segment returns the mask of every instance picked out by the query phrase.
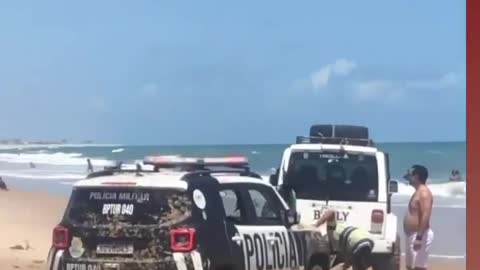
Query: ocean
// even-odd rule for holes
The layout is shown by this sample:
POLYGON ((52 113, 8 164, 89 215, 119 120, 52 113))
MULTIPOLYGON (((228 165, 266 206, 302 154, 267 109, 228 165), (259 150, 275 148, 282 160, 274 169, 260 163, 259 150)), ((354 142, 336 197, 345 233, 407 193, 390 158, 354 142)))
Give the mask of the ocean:
MULTIPOLYGON (((263 175, 269 175, 280 163, 283 151, 288 145, 219 145, 185 146, 150 146, 106 145, 72 145, 68 146, 47 145, 38 147, 16 146, 0 146, 0 172, 3 177, 67 181, 80 179, 86 175, 86 159, 90 158, 94 166, 99 168, 104 166, 113 164, 117 161, 122 161, 127 164, 142 160, 144 156, 152 154, 198 156, 244 155, 248 157, 253 170, 263 175), (30 161, 36 165, 35 170, 29 167, 30 161)), ((433 143, 385 143, 376 145, 381 149, 390 154, 391 172, 392 177, 401 180, 403 175, 410 166, 416 163, 425 165, 429 169, 430 177, 429 182, 433 184, 447 183, 452 169, 457 169, 464 173, 466 169, 466 142, 451 142, 443 143, 435 142, 433 143)), ((445 190, 438 190, 439 195, 445 195, 445 190)))
MULTIPOLYGON (((267 178, 274 168, 278 167, 284 150, 289 145, 229 145, 161 146, 105 145, 40 145, 35 147, 27 146, 0 146, 0 175, 10 187, 18 188, 26 190, 39 190, 68 196, 74 182, 85 177, 87 169, 86 159, 90 158, 94 167, 99 168, 122 161, 126 164, 134 163, 142 160, 144 156, 154 154, 165 155, 210 156, 243 155, 247 156, 251 164, 252 170, 267 178), (30 162, 34 163, 35 168, 30 168, 30 162)), ((431 143, 381 143, 376 146, 390 155, 390 168, 392 178, 400 181, 398 193, 393 196, 393 209, 399 218, 399 228, 409 197, 413 192, 413 188, 403 181, 402 177, 412 164, 424 164, 429 170, 430 177, 428 183, 435 197, 435 207, 432 219, 432 225, 436 231, 434 244, 432 248, 433 257, 464 260, 466 236, 465 230, 466 218, 466 142, 433 142, 431 143), (449 183, 448 180, 452 169, 459 169, 465 182, 449 183)))

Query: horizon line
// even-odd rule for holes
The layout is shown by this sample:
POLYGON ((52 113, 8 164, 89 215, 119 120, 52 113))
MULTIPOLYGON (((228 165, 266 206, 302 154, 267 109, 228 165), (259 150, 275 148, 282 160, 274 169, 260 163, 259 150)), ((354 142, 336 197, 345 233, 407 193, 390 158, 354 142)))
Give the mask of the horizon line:
MULTIPOLYGON (((47 143, 16 144, 4 144, 0 143, 0 146, 18 147, 41 146, 64 146, 66 147, 73 146, 109 147, 132 146, 232 146, 255 145, 290 145, 295 144, 294 140, 293 142, 283 142, 261 143, 197 143, 175 143, 169 144, 147 143, 111 143, 95 142, 87 143, 79 142, 57 143, 47 143)), ((466 140, 440 140, 436 141, 378 141, 373 143, 378 144, 403 144, 408 143, 417 144, 440 143, 467 143, 466 140)))
MULTIPOLYGON (((184 144, 177 143, 171 144, 141 143, 120 143, 114 145, 127 146, 232 146, 255 145, 290 145, 295 143, 293 142, 275 142, 273 143, 216 143, 218 144, 210 143, 182 143, 184 144)), ((436 141, 383 141, 373 142, 376 144, 400 144, 411 143, 415 144, 415 143, 419 144, 430 143, 466 143, 466 140, 440 140, 436 141)), ((101 144, 105 145, 105 143, 95 143, 97 144, 101 144)))

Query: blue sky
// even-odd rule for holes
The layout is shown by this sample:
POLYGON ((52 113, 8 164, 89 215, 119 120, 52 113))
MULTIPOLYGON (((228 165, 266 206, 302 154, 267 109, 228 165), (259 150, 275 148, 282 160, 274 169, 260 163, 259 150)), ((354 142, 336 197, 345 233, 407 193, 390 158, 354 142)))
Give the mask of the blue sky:
POLYGON ((235 143, 275 143, 292 141, 295 135, 306 134, 311 123, 347 123, 368 125, 377 141, 443 141, 465 139, 465 2, 448 0, 438 1, 252 1, 229 2, 225 1, 31 1, 4 1, 0 5, 0 137, 18 137, 30 139, 92 139, 100 142, 172 144, 235 143))

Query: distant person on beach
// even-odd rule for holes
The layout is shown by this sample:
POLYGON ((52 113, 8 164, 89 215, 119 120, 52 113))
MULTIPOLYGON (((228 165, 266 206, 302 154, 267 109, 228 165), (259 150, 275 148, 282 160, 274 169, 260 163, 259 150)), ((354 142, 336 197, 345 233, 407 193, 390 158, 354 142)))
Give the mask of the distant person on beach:
POLYGON ((4 191, 8 190, 6 183, 3 181, 2 177, 0 177, 0 190, 4 190, 4 191))
POLYGON ((32 162, 30 162, 29 166, 30 164, 30 168, 36 168, 35 164, 32 162))
POLYGON ((426 184, 428 176, 428 172, 427 168, 421 165, 413 165, 409 171, 405 178, 409 178, 409 183, 415 188, 415 192, 412 196, 409 203, 407 212, 404 218, 404 227, 406 246, 406 255, 405 257, 407 270, 420 270, 427 269, 429 253, 432 242, 434 238, 434 234, 430 222, 433 204, 433 196, 426 184))
POLYGON ((87 159, 87 172, 89 173, 93 173, 93 167, 90 159, 87 159))
POLYGON ((454 169, 453 171, 452 169, 451 175, 449 179, 452 182, 460 182, 462 181, 462 177, 460 171, 458 169, 454 169))

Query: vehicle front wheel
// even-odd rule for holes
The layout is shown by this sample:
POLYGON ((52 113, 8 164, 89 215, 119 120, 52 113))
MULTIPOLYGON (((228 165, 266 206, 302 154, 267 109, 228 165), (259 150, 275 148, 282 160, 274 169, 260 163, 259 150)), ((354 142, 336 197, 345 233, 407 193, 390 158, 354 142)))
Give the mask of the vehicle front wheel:
POLYGON ((401 243, 400 241, 400 237, 397 235, 396 241, 393 245, 393 252, 390 254, 377 254, 373 255, 372 268, 375 270, 400 270, 400 263, 401 251, 400 247, 401 243))

